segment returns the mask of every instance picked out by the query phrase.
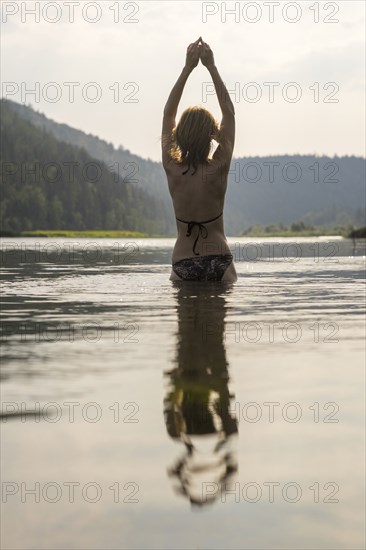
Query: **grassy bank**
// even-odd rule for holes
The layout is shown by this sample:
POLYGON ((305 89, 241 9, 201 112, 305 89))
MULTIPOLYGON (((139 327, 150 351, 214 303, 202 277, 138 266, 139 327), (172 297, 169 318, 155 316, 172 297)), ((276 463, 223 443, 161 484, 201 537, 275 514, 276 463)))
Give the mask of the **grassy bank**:
POLYGON ((356 229, 349 225, 321 226, 314 226, 306 225, 302 222, 295 222, 290 227, 286 227, 281 224, 277 225, 264 226, 256 225, 250 227, 239 236, 244 237, 288 237, 292 238, 301 237, 314 237, 327 236, 331 237, 340 236, 346 238, 360 238, 365 237, 365 228, 356 229))
POLYGON ((22 232, 18 235, 14 235, 12 236, 31 237, 45 237, 54 238, 58 237, 71 238, 143 238, 158 238, 162 235, 148 234, 135 231, 129 231, 125 230, 121 231, 107 230, 76 231, 68 230, 39 230, 35 231, 26 231, 22 232))
POLYGON ((315 231, 311 231, 313 230, 295 232, 290 230, 286 231, 258 231, 254 230, 252 231, 243 233, 240 237, 254 237, 258 238, 283 237, 288 237, 292 238, 297 237, 318 237, 322 236, 337 237, 341 236, 346 237, 348 236, 339 232, 315 231))

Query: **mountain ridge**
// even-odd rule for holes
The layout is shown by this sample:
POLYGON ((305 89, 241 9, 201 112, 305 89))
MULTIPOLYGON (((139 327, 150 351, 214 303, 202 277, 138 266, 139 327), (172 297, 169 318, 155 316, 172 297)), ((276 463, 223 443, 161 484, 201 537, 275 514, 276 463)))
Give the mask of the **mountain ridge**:
MULTIPOLYGON (((349 224, 364 225, 365 185, 365 161, 363 157, 352 156, 284 155, 265 156, 233 157, 229 173, 225 207, 225 229, 228 234, 239 234, 254 224, 268 225, 277 223, 290 224, 301 219, 306 223, 327 224, 349 224)), ((167 235, 172 235, 176 232, 173 208, 166 181, 166 176, 161 163, 148 159, 144 159, 121 146, 117 148, 103 139, 76 129, 66 124, 53 121, 43 114, 36 111, 31 107, 2 99, 0 103, 6 102, 7 106, 35 126, 51 133, 56 139, 84 149, 91 156, 106 165, 110 171, 115 171, 125 180, 162 204, 167 235)))

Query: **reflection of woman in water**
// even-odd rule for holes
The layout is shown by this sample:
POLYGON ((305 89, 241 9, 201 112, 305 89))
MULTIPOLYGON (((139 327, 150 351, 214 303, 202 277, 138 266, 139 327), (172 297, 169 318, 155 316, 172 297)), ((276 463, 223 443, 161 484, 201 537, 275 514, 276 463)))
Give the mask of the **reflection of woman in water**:
POLYGON ((235 114, 233 104, 215 65, 213 53, 209 46, 199 38, 195 43, 188 45, 186 63, 168 98, 164 111, 162 130, 162 159, 177 221, 178 237, 173 251, 171 280, 209 280, 234 282, 237 278, 232 255, 224 233, 223 216, 224 201, 227 184, 227 178, 233 151, 235 135, 235 114), (222 113, 220 127, 208 110, 197 106, 186 109, 176 126, 176 114, 185 84, 192 70, 197 66, 199 59, 208 70, 212 78, 222 113), (219 144, 212 157, 209 158, 213 139, 219 144))
POLYGON ((169 471, 169 475, 178 482, 176 490, 187 497, 192 504, 203 505, 213 501, 228 489, 230 477, 237 469, 231 446, 233 435, 237 433, 237 422, 231 411, 231 397, 228 387, 229 378, 223 338, 225 310, 225 301, 222 286, 190 285, 176 283, 178 306, 178 337, 176 367, 166 374, 169 382, 168 390, 164 403, 165 420, 168 433, 173 439, 181 441, 185 447, 185 453, 169 471))

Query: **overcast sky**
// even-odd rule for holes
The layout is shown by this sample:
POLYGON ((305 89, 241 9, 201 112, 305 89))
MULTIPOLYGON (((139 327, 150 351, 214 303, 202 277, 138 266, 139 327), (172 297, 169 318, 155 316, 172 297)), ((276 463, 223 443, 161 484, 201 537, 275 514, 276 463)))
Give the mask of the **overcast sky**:
MULTIPOLYGON (((160 160, 160 136, 162 113, 167 97, 184 64, 187 45, 201 36, 211 45, 217 66, 232 95, 236 110, 237 126, 235 156, 290 154, 365 155, 365 3, 361 1, 313 2, 212 2, 190 1, 99 2, 79 1, 39 2, 40 20, 35 22, 35 15, 27 12, 36 9, 37 2, 1 1, 2 18, 2 96, 31 105, 49 117, 126 148, 142 157, 160 160), (39 85, 39 97, 24 92, 39 85), (74 102, 70 100, 72 87, 67 82, 79 83, 74 89, 74 102), (225 14, 225 7, 237 12, 225 14), (94 103, 97 92, 102 97, 94 103)), ((216 97, 211 95, 209 72, 200 63, 189 79, 177 115, 187 106, 197 104, 207 107, 219 121, 220 113, 216 97)))

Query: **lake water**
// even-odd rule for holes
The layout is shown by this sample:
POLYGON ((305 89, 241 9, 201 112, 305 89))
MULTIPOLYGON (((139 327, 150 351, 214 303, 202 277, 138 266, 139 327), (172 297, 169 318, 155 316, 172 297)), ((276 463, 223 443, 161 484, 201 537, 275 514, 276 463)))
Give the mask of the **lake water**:
POLYGON ((364 549, 364 400, 365 326, 364 245, 353 246, 352 241, 332 239, 230 239, 239 279, 235 285, 169 282, 172 239, 160 240, 2 239, 2 547, 8 549, 337 549, 364 549))

